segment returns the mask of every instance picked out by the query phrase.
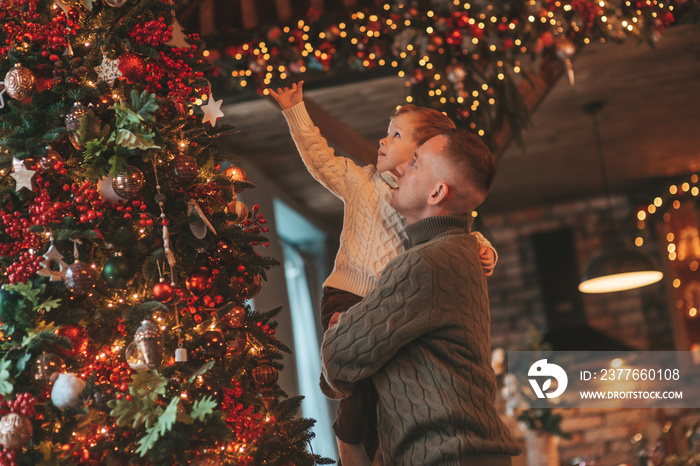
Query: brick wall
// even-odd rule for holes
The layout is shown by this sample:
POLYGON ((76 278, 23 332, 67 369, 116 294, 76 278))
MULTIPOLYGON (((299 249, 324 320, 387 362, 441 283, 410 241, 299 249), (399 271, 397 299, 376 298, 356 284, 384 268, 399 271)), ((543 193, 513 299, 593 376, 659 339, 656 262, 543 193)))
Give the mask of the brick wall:
MULTIPOLYGON (((530 238, 533 234, 569 228, 573 231, 577 259, 580 275, 588 261, 601 252, 606 242, 604 236, 610 229, 607 201, 602 197, 585 201, 565 203, 500 214, 484 215, 479 226, 498 250, 499 260, 494 275, 488 279, 492 319, 492 346, 507 349, 521 349, 527 329, 532 325, 544 334, 547 329, 535 262, 535 255, 530 238)), ((559 447, 562 464, 569 464, 574 457, 596 455, 602 465, 632 464, 638 446, 632 443, 636 434, 646 435, 669 422, 668 449, 682 454, 686 452, 684 433, 700 416, 700 410, 608 410, 573 409, 564 411, 563 429, 573 434, 572 440, 561 440, 559 447)), ((673 332, 666 292, 667 283, 662 283, 635 290, 606 294, 583 296, 586 319, 589 325, 630 346, 642 350, 674 350, 673 332)), ((634 208, 622 197, 614 197, 611 202, 617 231, 631 247, 637 234, 634 208)), ((665 256, 660 250, 651 228, 641 232, 644 239, 643 250, 662 266, 665 256)), ((524 443, 524 434, 513 419, 503 416, 514 436, 524 443)), ((515 460, 514 465, 524 464, 524 456, 515 460)))

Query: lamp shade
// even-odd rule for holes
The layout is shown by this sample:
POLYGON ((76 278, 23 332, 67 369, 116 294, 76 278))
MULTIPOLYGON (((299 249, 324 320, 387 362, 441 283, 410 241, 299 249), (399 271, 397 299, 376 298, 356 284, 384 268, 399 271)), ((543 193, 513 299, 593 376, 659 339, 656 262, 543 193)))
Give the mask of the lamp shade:
POLYGON ((646 255, 639 251, 623 248, 608 251, 593 259, 589 264, 584 273, 583 279, 578 288, 582 293, 604 293, 627 290, 646 286, 660 281, 663 275, 646 255))

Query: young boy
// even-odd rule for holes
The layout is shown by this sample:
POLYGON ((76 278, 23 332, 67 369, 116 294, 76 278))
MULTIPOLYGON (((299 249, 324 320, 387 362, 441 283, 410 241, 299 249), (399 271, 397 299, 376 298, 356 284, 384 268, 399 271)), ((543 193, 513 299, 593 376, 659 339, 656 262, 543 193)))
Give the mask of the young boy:
MULTIPOLYGON (((302 160, 313 177, 344 202, 344 221, 333 271, 324 283, 321 311, 321 324, 324 331, 328 329, 330 319, 337 312, 343 312, 361 300, 377 283, 379 276, 387 264, 404 249, 406 221, 389 204, 391 188, 395 186, 395 171, 397 166, 413 158, 416 148, 432 137, 456 126, 449 118, 437 111, 412 105, 404 105, 391 117, 387 136, 380 140, 376 165, 360 167, 348 158, 336 156, 311 120, 303 103, 303 80, 289 88, 269 91, 281 107, 302 160)), ((352 397, 341 400, 336 421, 333 427, 337 438, 341 461, 344 466, 369 465, 378 447, 376 428, 376 391, 370 378, 358 384, 352 397)), ((491 276, 497 259, 495 250, 481 234, 474 232, 480 246, 480 259, 486 275, 491 276)))

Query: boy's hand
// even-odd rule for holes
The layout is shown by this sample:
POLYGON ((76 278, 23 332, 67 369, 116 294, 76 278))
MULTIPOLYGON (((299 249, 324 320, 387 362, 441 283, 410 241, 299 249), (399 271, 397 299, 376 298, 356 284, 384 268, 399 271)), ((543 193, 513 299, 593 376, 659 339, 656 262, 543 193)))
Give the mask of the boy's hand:
POLYGON ((294 83, 291 88, 278 88, 277 93, 273 89, 269 89, 270 94, 278 103, 283 110, 291 108, 303 100, 303 81, 299 81, 298 83, 294 83))
POLYGON ((341 313, 337 312, 333 314, 329 322, 329 329, 336 325, 339 319, 341 313))
POLYGON ((494 270, 495 264, 495 253, 491 248, 487 247, 481 247, 479 250, 479 255, 481 264, 484 271, 485 276, 488 277, 492 275, 494 270))

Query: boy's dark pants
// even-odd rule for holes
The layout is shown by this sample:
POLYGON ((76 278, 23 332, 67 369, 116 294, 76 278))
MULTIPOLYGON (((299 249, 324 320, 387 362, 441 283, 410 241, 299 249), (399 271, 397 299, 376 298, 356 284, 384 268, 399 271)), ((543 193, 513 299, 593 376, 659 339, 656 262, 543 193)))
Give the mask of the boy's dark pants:
MULTIPOLYGON (((360 381, 356 384, 353 395, 340 401, 337 418, 333 426, 336 437, 348 444, 363 444, 370 460, 374 457, 378 446, 377 417, 377 405, 378 399, 376 390, 371 377, 360 381)), ((328 329, 329 322, 334 313, 343 312, 362 300, 362 297, 343 290, 330 287, 324 287, 321 305, 321 324, 324 331, 328 329)))

